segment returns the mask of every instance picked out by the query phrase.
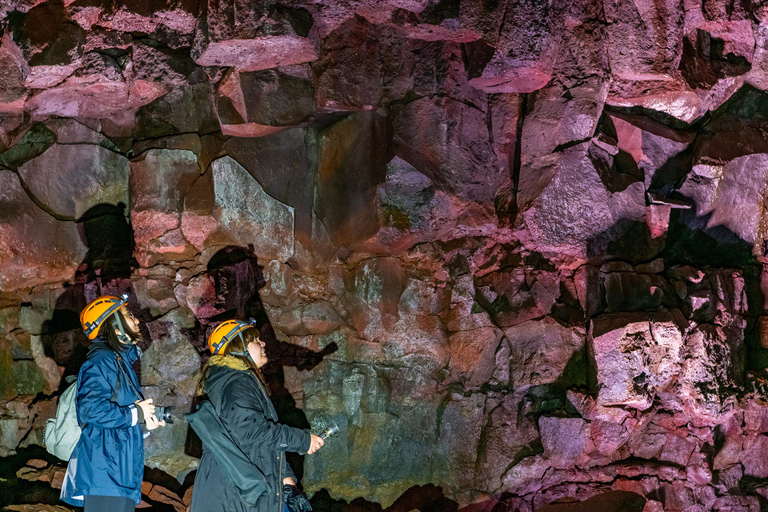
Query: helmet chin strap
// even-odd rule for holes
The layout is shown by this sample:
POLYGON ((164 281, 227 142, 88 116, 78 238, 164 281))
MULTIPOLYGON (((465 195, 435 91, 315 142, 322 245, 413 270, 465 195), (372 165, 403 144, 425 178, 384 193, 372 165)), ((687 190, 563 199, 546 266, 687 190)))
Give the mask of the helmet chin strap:
POLYGON ((126 345, 133 345, 134 341, 125 332, 120 315, 117 311, 114 316, 115 316, 115 322, 120 334, 117 335, 118 340, 122 343, 126 345))
POLYGON ((241 342, 243 348, 243 352, 230 352, 234 355, 246 357, 246 358, 255 363, 252 356, 249 351, 248 351, 241 332, 237 335, 238 336, 241 342))

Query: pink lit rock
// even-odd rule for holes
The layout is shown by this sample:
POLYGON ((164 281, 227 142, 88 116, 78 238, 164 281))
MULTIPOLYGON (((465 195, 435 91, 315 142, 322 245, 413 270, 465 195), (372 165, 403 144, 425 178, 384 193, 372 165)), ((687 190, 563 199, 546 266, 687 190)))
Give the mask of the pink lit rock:
POLYGON ((678 65, 683 44, 684 18, 685 10, 677 8, 673 2, 669 1, 658 3, 641 0, 627 3, 615 3, 605 6, 605 16, 608 23, 607 28, 608 52, 612 72, 620 74, 625 73, 668 75, 674 74, 678 65))
POLYGON ((741 460, 745 474, 761 478, 768 477, 768 463, 766 463, 766 454, 768 454, 768 437, 754 434, 745 437, 743 450, 741 460))
POLYGON ((12 217, 4 217, 2 221, 3 227, 0 231, 0 259, 3 263, 0 275, 0 290, 8 291, 29 287, 46 282, 59 281, 68 281, 85 257, 87 250, 73 222, 64 222, 55 219, 38 207, 27 195, 21 186, 17 175, 9 171, 0 171, 0 198, 1 210, 5 212, 16 212, 12 217))
POLYGON ((552 466, 556 468, 570 468, 580 458, 587 444, 590 434, 590 425, 581 418, 568 418, 546 417, 542 416, 539 420, 539 428, 545 456, 552 466))
POLYGON ((153 101, 168 91, 162 84, 137 82, 130 86, 122 82, 100 82, 89 84, 79 84, 75 82, 69 82, 53 88, 45 90, 30 98, 25 107, 34 117, 41 118, 52 116, 93 118, 97 119, 113 117, 115 122, 133 125, 133 111, 153 101))
POLYGON ((542 157, 523 165, 520 172, 520 186, 518 194, 518 207, 529 237, 528 245, 538 247, 540 251, 556 253, 559 258, 583 259, 588 254, 601 254, 604 246, 635 222, 645 224, 645 201, 643 183, 627 175, 616 177, 615 187, 610 174, 601 176, 590 157, 590 143, 583 143, 554 154, 542 157), (588 218, 582 214, 586 211, 591 212, 588 218))
POLYGON ((505 329, 504 333, 510 344, 510 365, 511 379, 515 386, 533 386, 556 382, 582 382, 585 377, 586 366, 580 354, 584 347, 584 337, 578 333, 566 328, 549 318, 542 320, 534 320, 505 329))
POLYGON ((487 438, 487 445, 486 456, 482 462, 482 469, 485 484, 490 492, 497 491, 501 483, 501 477, 510 465, 510 454, 523 449, 539 439, 539 434, 536 423, 518 411, 517 406, 517 397, 509 394, 490 414, 488 426, 485 430, 487 438))
POLYGON ((686 466, 693 452, 696 447, 696 443, 683 437, 686 432, 680 432, 680 435, 670 434, 667 438, 665 442, 659 458, 661 460, 668 461, 682 466, 686 466))
POLYGON ((742 375, 744 371, 746 351, 743 339, 743 331, 738 327, 725 328, 705 324, 700 326, 687 337, 684 349, 684 361, 679 379, 682 395, 715 412, 728 401, 729 395, 743 383, 742 375))
POLYGON ((292 66, 277 69, 252 72, 238 72, 233 70, 223 78, 217 87, 217 111, 221 124, 226 125, 230 133, 239 124, 259 125, 266 127, 295 125, 307 121, 315 112, 315 99, 311 73, 308 66, 292 66))
POLYGON ((708 223, 709 227, 723 225, 735 233, 743 240, 751 244, 761 240, 757 230, 763 221, 762 192, 768 182, 768 159, 763 155, 750 155, 733 160, 724 166, 720 172, 714 171, 709 179, 698 184, 693 175, 681 190, 698 199, 697 214, 704 215, 711 212, 708 223), (716 190, 709 192, 716 185, 716 190), (711 202, 704 202, 710 197, 711 202))
POLYGON ((598 401, 601 405, 624 405, 642 410, 647 409, 652 403, 655 390, 666 386, 680 371, 680 350, 683 344, 679 315, 663 310, 656 313, 630 313, 605 315, 595 318, 591 324, 589 339, 597 368, 597 379, 600 386, 598 401))
POLYGON ((558 146, 572 142, 584 140, 592 136, 603 109, 607 94, 607 88, 604 82, 594 77, 585 80, 578 85, 566 90, 562 86, 552 85, 544 88, 537 94, 523 125, 521 147, 521 161, 523 165, 531 165, 537 157, 551 154, 558 146))
POLYGON ((194 61, 200 66, 219 66, 234 67, 243 71, 256 71, 311 62, 318 58, 315 48, 311 41, 303 37, 289 36, 273 36, 250 39, 236 39, 210 43, 202 53, 194 61))
POLYGON ((491 202, 497 188, 509 180, 509 173, 496 166, 494 151, 490 144, 484 112, 448 98, 434 100, 425 98, 410 103, 401 111, 395 122, 395 153, 434 182, 437 187, 460 197, 480 202, 491 202), (453 125, 458 128, 443 134, 441 126, 453 125))
POLYGON ((490 274, 477 281, 476 286, 476 299, 480 305, 484 306, 498 325, 504 328, 513 326, 548 314, 551 310, 560 293, 560 286, 558 276, 550 272, 527 272, 522 268, 508 269, 490 274))

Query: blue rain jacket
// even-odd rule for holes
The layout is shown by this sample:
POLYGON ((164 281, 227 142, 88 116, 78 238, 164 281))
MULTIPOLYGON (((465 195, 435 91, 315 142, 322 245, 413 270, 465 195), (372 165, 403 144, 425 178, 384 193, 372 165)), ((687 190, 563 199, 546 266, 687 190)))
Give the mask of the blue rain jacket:
POLYGON ((76 407, 82 434, 70 459, 61 492, 61 499, 70 505, 83 506, 83 496, 88 495, 119 496, 133 499, 138 505, 141 501, 141 488, 144 468, 143 433, 137 421, 134 402, 141 399, 133 389, 140 390, 138 379, 132 365, 140 355, 138 347, 132 346, 122 353, 124 373, 119 372, 117 355, 107 347, 103 340, 96 338, 78 375, 76 407), (134 386, 125 381, 126 376, 132 381, 134 386), (115 388, 119 391, 115 398, 115 388))

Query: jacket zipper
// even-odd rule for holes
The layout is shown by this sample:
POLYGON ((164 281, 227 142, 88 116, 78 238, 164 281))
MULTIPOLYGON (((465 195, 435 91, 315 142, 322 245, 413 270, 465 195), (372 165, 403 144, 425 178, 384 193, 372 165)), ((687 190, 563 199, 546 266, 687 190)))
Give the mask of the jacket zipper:
MULTIPOLYGON (((285 452, 281 451, 278 458, 279 466, 278 493, 277 492, 278 500, 277 507, 277 512, 282 512, 283 510, 282 503, 283 505, 283 486, 282 482, 283 480, 282 473, 284 457, 285 452)), ((257 381, 259 389, 262 393, 267 401, 271 403, 271 400, 265 389, 264 385, 261 381, 257 375, 254 379, 257 381)), ((277 421, 277 418, 273 418, 273 420, 277 421)))

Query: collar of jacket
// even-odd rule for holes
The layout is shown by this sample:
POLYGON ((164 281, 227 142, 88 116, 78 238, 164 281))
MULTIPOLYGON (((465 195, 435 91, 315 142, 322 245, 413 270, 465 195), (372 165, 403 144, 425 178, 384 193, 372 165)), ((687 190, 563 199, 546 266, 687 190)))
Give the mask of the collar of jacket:
MULTIPOLYGON (((136 345, 129 346, 118 355, 123 358, 128 365, 132 365, 137 359, 139 359, 142 353, 141 349, 136 345)), ((102 337, 98 337, 93 340, 89 350, 97 350, 101 349, 106 350, 114 354, 114 353, 108 346, 102 337)))
POLYGON ((228 355, 213 355, 209 360, 208 364, 211 366, 220 366, 229 368, 240 371, 244 371, 251 370, 250 366, 239 358, 234 356, 228 355))

